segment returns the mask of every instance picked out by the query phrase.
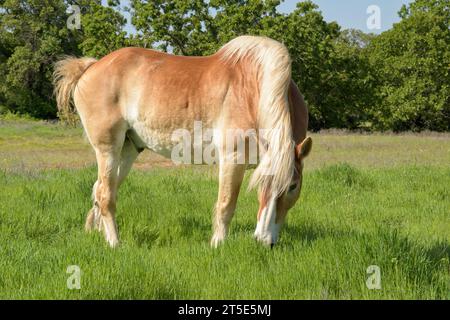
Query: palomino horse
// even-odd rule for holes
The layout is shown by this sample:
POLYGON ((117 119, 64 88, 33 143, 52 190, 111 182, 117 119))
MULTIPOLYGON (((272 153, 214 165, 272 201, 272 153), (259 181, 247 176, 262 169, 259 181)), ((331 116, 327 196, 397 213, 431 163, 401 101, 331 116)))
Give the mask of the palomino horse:
POLYGON ((210 56, 196 57, 177 56, 140 48, 124 48, 110 54, 98 61, 90 58, 67 58, 58 62, 55 67, 54 80, 58 107, 61 112, 70 112, 74 105, 80 117, 88 138, 95 151, 98 165, 98 178, 93 187, 93 204, 86 221, 86 229, 103 229, 107 241, 113 247, 118 244, 118 232, 115 220, 117 191, 139 153, 146 148, 165 155, 174 147, 172 133, 181 128, 192 132, 196 120, 215 130, 213 141, 218 151, 219 167, 219 184, 218 199, 215 207, 214 230, 211 244, 214 248, 224 240, 235 209, 238 195, 249 157, 245 157, 245 162, 225 161, 237 157, 236 148, 225 148, 225 132, 231 129, 238 131, 253 129, 265 133, 257 135, 258 145, 264 150, 250 182, 251 186, 258 186, 260 204, 255 238, 268 246, 276 242, 287 212, 299 198, 302 180, 303 160, 311 150, 312 140, 306 137, 308 121, 308 112, 302 96, 291 78, 291 60, 285 45, 265 37, 241 36, 224 45, 218 52, 210 56))

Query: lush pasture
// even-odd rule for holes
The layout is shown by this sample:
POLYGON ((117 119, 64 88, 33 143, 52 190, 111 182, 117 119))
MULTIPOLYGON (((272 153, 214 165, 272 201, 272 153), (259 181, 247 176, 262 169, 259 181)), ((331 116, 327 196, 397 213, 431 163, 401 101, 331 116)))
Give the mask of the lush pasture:
POLYGON ((316 299, 370 299, 450 299, 449 257, 450 253, 450 137, 446 135, 383 135, 369 136, 340 133, 314 134, 315 148, 307 165, 301 202, 290 212, 288 223, 277 246, 272 250, 263 247, 253 241, 257 204, 255 192, 242 192, 229 238, 225 245, 216 250, 209 248, 212 210, 217 190, 216 169, 201 167, 171 168, 145 166, 146 161, 154 156, 146 154, 136 166, 146 170, 134 170, 120 190, 117 216, 121 240, 121 246, 112 251, 98 233, 86 234, 83 230, 85 216, 91 206, 90 193, 96 174, 91 152, 82 139, 80 130, 33 122, 3 121, 0 127, 0 298, 109 298, 166 299, 187 298, 214 299, 219 298, 316 299), (381 290, 368 290, 366 268, 376 264, 381 270, 381 290), (81 274, 81 290, 68 290, 66 283, 70 274, 65 272, 70 265, 80 266, 81 274))

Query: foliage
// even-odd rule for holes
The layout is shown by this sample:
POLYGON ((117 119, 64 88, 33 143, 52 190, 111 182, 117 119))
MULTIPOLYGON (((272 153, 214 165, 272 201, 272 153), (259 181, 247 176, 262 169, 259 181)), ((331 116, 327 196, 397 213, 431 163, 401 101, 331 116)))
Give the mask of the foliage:
POLYGON ((191 55, 203 55, 215 52, 219 47, 238 35, 260 33, 268 27, 263 23, 267 18, 277 15, 276 8, 281 1, 243 0, 239 1, 223 0, 214 0, 208 1, 204 0, 188 1, 183 0, 167 1, 162 0, 153 1, 131 0, 132 20, 137 29, 142 35, 142 41, 145 47, 155 47, 164 51, 171 51, 176 54, 191 55))
POLYGON ((366 96, 358 96, 366 91, 363 84, 366 76, 364 64, 361 60, 360 48, 352 43, 345 42, 345 34, 341 32, 339 26, 335 23, 326 23, 316 5, 310 2, 303 2, 298 4, 296 10, 286 16, 279 17, 275 28, 271 29, 269 36, 276 37, 275 33, 279 35, 280 39, 287 45, 293 58, 293 78, 305 96, 310 108, 310 128, 314 130, 333 127, 357 128, 360 121, 359 117, 364 113, 358 111, 366 96))
POLYGON ((82 32, 83 34, 82 40, 79 44, 79 48, 81 49, 83 56, 87 56, 100 58, 113 51, 128 45, 126 33, 123 29, 126 23, 126 20, 122 14, 118 11, 119 1, 109 1, 109 6, 103 6, 100 0, 93 1, 91 0, 84 0, 85 3, 83 7, 85 12, 81 17, 82 32))
POLYGON ((63 47, 70 51, 76 51, 76 47, 69 42, 70 32, 65 26, 65 6, 62 1, 54 0, 6 0, 1 4, 0 19, 0 46, 2 54, 1 67, 5 80, 0 82, 1 101, 11 110, 21 113, 26 113, 40 117, 49 117, 55 114, 55 109, 52 103, 52 87, 49 80, 52 72, 52 64, 60 54, 64 53, 63 47))
POLYGON ((53 63, 62 55, 91 56, 99 58, 119 48, 130 45, 156 49, 183 55, 208 55, 236 36, 247 34, 268 36, 284 43, 289 49, 293 62, 292 76, 305 96, 310 109, 310 129, 339 128, 377 130, 429 130, 448 131, 450 127, 450 10, 450 0, 416 0, 398 12, 402 20, 391 29, 377 36, 354 30, 342 30, 338 24, 326 22, 317 6, 310 1, 299 2, 294 11, 286 14, 278 11, 280 0, 151 0, 130 0, 130 8, 122 8, 119 0, 79 0, 74 2, 81 8, 81 30, 69 30, 66 25, 69 1, 59 0, 2 0, 0 4, 0 71, 6 78, 0 84, 0 112, 10 111, 45 118, 55 117, 56 111, 50 79, 53 63), (125 30, 126 21, 124 11, 128 11, 136 33, 128 34, 125 30))
POLYGON ((421 0, 413 3, 408 7, 404 6, 399 13, 403 19, 390 30, 374 39, 368 49, 371 64, 376 67, 376 75, 378 84, 376 90, 377 104, 373 109, 377 126, 382 129, 405 130, 417 130, 426 129, 444 131, 450 129, 450 34, 449 25, 450 17, 450 0, 435 0, 429 1, 421 0))
POLYGON ((0 82, 0 103, 3 109, 18 113, 22 113, 42 118, 54 118, 56 114, 56 106, 52 95, 53 91, 51 80, 54 62, 64 55, 89 55, 99 57, 124 45, 124 33, 121 29, 124 23, 119 14, 111 8, 106 8, 100 4, 100 0, 96 1, 79 1, 78 5, 82 8, 82 29, 76 30, 67 29, 67 20, 69 15, 67 12, 68 2, 60 0, 7 0, 1 2, 0 19, 0 70, 5 76, 5 81, 0 82))
POLYGON ((299 85, 309 104, 311 112, 311 130, 329 127, 357 127, 358 120, 354 110, 359 104, 350 99, 362 91, 361 80, 351 78, 359 75, 359 64, 351 62, 353 52, 346 52, 349 56, 344 56, 335 45, 340 33, 338 24, 325 22, 316 5, 309 1, 298 3, 296 10, 288 15, 278 13, 276 8, 281 1, 269 1, 249 0, 235 1, 223 0, 187 2, 183 0, 171 1, 146 1, 134 0, 132 4, 133 22, 142 33, 144 41, 165 51, 171 50, 177 54, 202 55, 214 53, 219 47, 235 37, 244 34, 265 35, 283 42, 289 48, 293 61, 293 78, 299 85), (350 90, 340 90, 343 85, 350 90))

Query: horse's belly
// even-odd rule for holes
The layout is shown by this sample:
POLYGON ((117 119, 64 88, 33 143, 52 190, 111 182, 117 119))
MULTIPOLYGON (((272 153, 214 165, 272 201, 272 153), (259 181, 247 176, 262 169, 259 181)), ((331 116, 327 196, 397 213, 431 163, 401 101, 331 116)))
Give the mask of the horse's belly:
POLYGON ((181 128, 170 130, 149 128, 143 123, 136 122, 133 126, 133 135, 136 137, 135 142, 139 148, 146 148, 158 154, 170 159, 176 164, 214 164, 218 163, 218 154, 216 140, 212 132, 208 135, 204 135, 204 132, 198 132, 192 128, 181 128))
POLYGON ((171 152, 175 144, 171 138, 172 134, 163 130, 151 129, 140 123, 135 123, 133 126, 134 135, 136 135, 138 141, 136 142, 140 148, 146 148, 150 150, 167 158, 171 158, 171 152))
POLYGON ((238 129, 225 129, 220 126, 214 126, 211 121, 192 121, 192 124, 188 121, 189 117, 186 117, 178 123, 167 120, 155 119, 144 121, 135 121, 131 126, 136 139, 133 139, 139 148, 147 148, 158 154, 170 159, 176 164, 205 164, 214 165, 219 163, 219 158, 226 159, 231 155, 235 155, 228 160, 239 164, 256 165, 259 159, 256 137, 256 131, 252 134, 252 130, 245 131, 238 129), (169 122, 172 126, 166 126, 169 122), (233 135, 233 130, 237 130, 234 134, 233 135))

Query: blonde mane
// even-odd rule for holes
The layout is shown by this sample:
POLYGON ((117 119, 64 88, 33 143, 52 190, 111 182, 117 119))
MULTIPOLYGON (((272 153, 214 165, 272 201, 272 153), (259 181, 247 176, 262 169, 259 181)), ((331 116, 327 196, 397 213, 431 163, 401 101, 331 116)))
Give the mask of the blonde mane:
POLYGON ((273 194, 281 195, 289 187, 294 171, 294 142, 292 136, 292 129, 288 98, 288 90, 291 78, 291 60, 287 48, 282 44, 267 37, 241 36, 224 45, 218 52, 224 62, 234 65, 246 58, 262 73, 262 79, 260 90, 258 120, 258 129, 265 129, 263 136, 265 147, 265 152, 251 179, 249 188, 259 186, 263 192, 269 191, 273 194))

